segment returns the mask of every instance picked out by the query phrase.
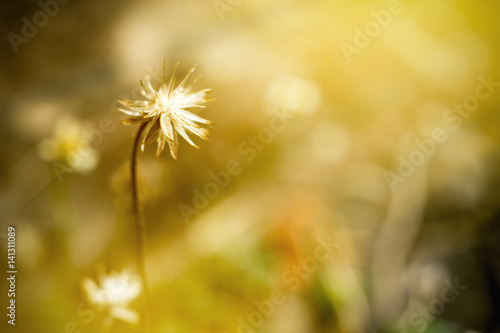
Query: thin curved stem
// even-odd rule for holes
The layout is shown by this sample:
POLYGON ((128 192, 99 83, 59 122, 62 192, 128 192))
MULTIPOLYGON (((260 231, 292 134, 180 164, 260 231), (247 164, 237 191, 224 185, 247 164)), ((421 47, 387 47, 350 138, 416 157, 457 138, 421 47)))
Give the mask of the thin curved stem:
POLYGON ((142 207, 139 197, 138 188, 137 165, 137 157, 140 147, 142 135, 147 123, 143 123, 139 128, 136 135, 132 152, 130 169, 131 173, 131 177, 132 193, 134 216, 136 231, 136 240, 137 250, 136 248, 137 270, 140 276, 143 290, 141 294, 142 299, 141 316, 140 322, 144 333, 150 333, 150 301, 148 284, 146 276, 145 262, 146 236, 146 230, 142 207))

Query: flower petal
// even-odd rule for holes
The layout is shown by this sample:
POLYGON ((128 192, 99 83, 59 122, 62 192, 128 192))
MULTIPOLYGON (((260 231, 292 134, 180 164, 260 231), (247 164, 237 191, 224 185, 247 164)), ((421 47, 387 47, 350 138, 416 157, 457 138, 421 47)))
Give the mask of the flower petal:
MULTIPOLYGON (((178 65, 179 65, 180 61, 178 61, 174 67, 173 72, 172 70, 171 76, 168 83, 165 87, 165 91, 163 93, 167 92, 167 96, 168 98, 171 94, 174 88, 176 79, 175 77, 175 73, 178 65), (167 91, 168 89, 168 93, 167 91)), ((164 83, 163 80, 162 78, 162 83, 164 83)), ((161 85, 164 86, 164 84, 161 85)))
POLYGON ((148 105, 149 105, 149 101, 140 101, 122 100, 118 100, 118 102, 127 107, 144 107, 148 105))
POLYGON ((176 88, 176 90, 184 90, 184 86, 187 80, 190 76, 195 70, 196 69, 196 65, 193 67, 192 67, 188 73, 184 78, 178 85, 176 88))
POLYGON ((183 124, 175 123, 174 128, 175 126, 176 131, 192 146, 199 148, 191 139, 185 131, 182 125, 183 124))
POLYGON ((177 159, 178 145, 177 132, 174 132, 174 140, 170 141, 169 139, 168 141, 170 152, 172 156, 176 161, 177 159))
POLYGON ((141 85, 144 89, 144 91, 143 95, 146 97, 154 96, 155 94, 155 92, 153 88, 151 83, 151 79, 150 75, 146 75, 144 79, 144 83, 142 80, 140 81, 141 85))
POLYGON ((124 307, 116 307, 116 306, 111 309, 110 315, 115 318, 118 319, 128 322, 133 323, 137 323, 139 318, 138 314, 134 311, 124 307))
POLYGON ((208 130, 204 128, 190 127, 185 128, 191 132, 204 140, 208 140, 208 130))
POLYGON ((131 117, 133 118, 128 118, 121 121, 120 124, 125 125, 134 125, 142 123, 147 121, 148 120, 140 117, 131 117))
POLYGON ((187 118, 193 121, 210 125, 213 125, 214 123, 199 116, 188 111, 184 110, 176 110, 175 113, 182 117, 187 118))
POLYGON ((158 157, 164 149, 166 141, 166 137, 164 133, 160 131, 159 135, 158 133, 158 138, 157 140, 158 144, 157 146, 156 157, 158 157))
POLYGON ((139 116, 142 114, 138 111, 123 109, 120 108, 118 109, 117 110, 131 116, 139 116))
POLYGON ((169 141, 173 141, 174 139, 174 131, 172 123, 170 117, 168 116, 169 115, 165 113, 161 115, 160 121, 161 127, 164 133, 169 141))
POLYGON ((143 134, 142 137, 141 147, 141 151, 144 151, 146 140, 151 129, 154 126, 158 119, 158 117, 156 117, 149 121, 149 122, 145 129, 143 134))

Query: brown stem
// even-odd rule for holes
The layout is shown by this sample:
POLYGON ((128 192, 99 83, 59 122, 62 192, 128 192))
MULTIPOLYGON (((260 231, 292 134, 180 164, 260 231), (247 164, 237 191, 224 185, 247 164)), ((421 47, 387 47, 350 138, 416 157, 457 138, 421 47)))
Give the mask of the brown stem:
POLYGON ((138 191, 137 162, 137 156, 139 151, 142 134, 147 124, 148 123, 143 123, 139 128, 136 135, 132 152, 130 169, 131 173, 132 194, 134 215, 136 230, 137 256, 137 270, 140 276, 143 290, 141 294, 142 311, 141 320, 142 332, 146 333, 150 333, 150 301, 148 285, 146 277, 145 262, 146 236, 146 228, 141 204, 138 191))

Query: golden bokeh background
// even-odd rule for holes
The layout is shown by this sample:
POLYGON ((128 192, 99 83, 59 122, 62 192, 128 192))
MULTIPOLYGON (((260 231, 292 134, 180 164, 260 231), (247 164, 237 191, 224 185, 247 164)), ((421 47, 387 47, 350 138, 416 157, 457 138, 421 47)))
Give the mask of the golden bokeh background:
MULTIPOLYGON (((163 59, 169 72, 180 59, 178 74, 183 77, 195 63, 200 76, 195 88, 211 88, 214 99, 199 115, 215 122, 208 142, 197 140, 199 151, 182 141, 177 162, 166 151, 157 159, 153 144, 139 157, 139 182, 147 227, 147 269, 151 286, 153 333, 213 332, 217 333, 500 332, 500 196, 499 186, 500 100, 500 1, 349 1, 247 0, 45 1, 2 2, 2 36, 0 90, 2 150, 0 187, 2 274, 7 271, 7 226, 17 228, 17 326, 1 323, 7 332, 138 332, 138 326, 118 319, 110 323, 105 310, 92 306, 81 283, 87 278, 96 280, 100 273, 135 269, 135 237, 132 217, 128 166, 135 128, 118 125, 123 115, 116 110, 118 99, 139 97, 139 80, 149 75, 158 80, 163 59)), ((5 313, 8 286, 4 278, 0 295, 5 313)), ((138 310, 139 301, 131 301, 129 309, 138 310)))

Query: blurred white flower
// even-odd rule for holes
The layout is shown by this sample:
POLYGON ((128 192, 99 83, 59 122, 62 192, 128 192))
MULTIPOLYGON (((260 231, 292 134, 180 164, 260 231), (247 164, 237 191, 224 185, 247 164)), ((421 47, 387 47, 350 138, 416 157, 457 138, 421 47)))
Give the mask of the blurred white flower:
POLYGON ((91 147, 91 143, 85 134, 85 126, 80 122, 72 117, 63 117, 56 125, 54 133, 52 138, 41 141, 37 148, 38 154, 41 159, 50 162, 56 162, 63 163, 73 171, 81 173, 87 173, 93 170, 96 166, 98 162, 98 156, 95 150, 91 147))
POLYGON ((142 289, 140 281, 138 277, 125 270, 122 273, 112 272, 108 275, 100 274, 98 278, 98 284, 87 277, 83 282, 83 288, 87 294, 88 300, 100 310, 107 310, 111 318, 118 319, 132 323, 138 323, 138 316, 137 312, 128 308, 128 304, 136 298, 140 293, 142 289))
POLYGON ((176 64, 168 82, 164 79, 165 69, 165 63, 163 63, 161 86, 152 85, 150 75, 146 76, 145 80, 140 82, 143 88, 141 92, 145 99, 137 101, 125 100, 119 102, 127 108, 119 110, 133 117, 124 120, 121 124, 130 125, 148 123, 143 133, 142 138, 141 150, 143 151, 146 142, 157 140, 157 157, 163 150, 166 142, 168 142, 172 158, 177 159, 178 143, 178 133, 191 145, 198 148, 187 134, 186 130, 204 140, 208 140, 208 130, 201 127, 198 123, 202 124, 213 125, 213 123, 197 115, 186 110, 193 107, 205 108, 203 104, 211 100, 208 96, 210 89, 205 89, 194 92, 190 91, 196 80, 186 87, 186 82, 195 68, 191 69, 185 78, 177 86, 175 74, 176 64))

